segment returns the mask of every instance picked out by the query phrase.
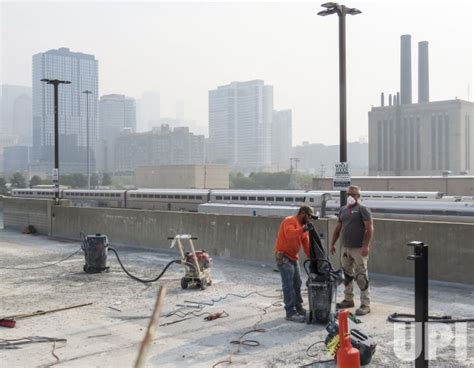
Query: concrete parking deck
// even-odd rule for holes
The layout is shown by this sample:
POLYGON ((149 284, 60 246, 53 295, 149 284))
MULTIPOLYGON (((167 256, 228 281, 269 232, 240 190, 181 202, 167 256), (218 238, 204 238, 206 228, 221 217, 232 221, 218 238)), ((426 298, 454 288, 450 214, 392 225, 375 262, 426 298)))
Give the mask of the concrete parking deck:
MULTIPOLYGON (((274 272, 272 266, 223 258, 214 258, 214 284, 205 290, 180 288, 181 266, 173 265, 159 282, 147 285, 133 281, 123 273, 113 255, 109 255, 110 272, 91 275, 82 272, 83 258, 82 252, 55 266, 22 271, 0 269, 1 291, 0 316, 14 315, 92 302, 91 306, 20 320, 14 329, 0 328, 0 339, 7 340, 33 336, 67 339, 67 342, 27 344, 13 350, 0 349, 0 367, 133 367, 160 285, 166 285, 168 290, 157 333, 148 355, 147 367, 210 367, 230 358, 232 367, 295 367, 305 365, 317 360, 330 358, 321 344, 310 351, 317 357, 307 357, 306 350, 310 344, 326 338, 324 326, 300 324, 285 321, 281 303, 279 274, 274 272), (182 319, 178 314, 168 317, 164 315, 182 308, 177 304, 188 304, 189 300, 209 303, 213 300, 221 299, 179 323, 162 325, 182 319), (259 346, 238 345, 230 343, 251 329, 264 329, 264 332, 251 332, 244 339, 258 340, 259 346), (230 316, 208 322, 203 319, 206 313, 225 311, 230 316), (246 295, 253 292, 260 292, 244 298, 227 294, 246 295)), ((371 275, 372 313, 360 319, 364 322, 357 326, 377 342, 377 349, 370 367, 411 367, 413 362, 403 362, 394 354, 393 325, 387 321, 387 315, 393 312, 413 313, 413 280, 371 275)), ((32 267, 51 264, 80 248, 78 243, 57 241, 41 236, 24 235, 0 229, 0 267, 32 267)), ((473 315, 474 286, 435 283, 430 288, 430 314, 447 314, 458 317, 473 315)), ((126 247, 117 247, 124 262, 133 273, 146 277, 156 276, 168 261, 177 257, 176 250, 165 252, 126 247)), ((468 326, 467 348, 468 354, 467 360, 455 361, 454 346, 449 346, 439 351, 438 359, 430 363, 431 367, 468 367, 474 364, 473 324, 468 326)), ((312 365, 318 367, 335 367, 335 362, 312 365)), ((180 309, 184 313, 192 312, 194 308, 180 309)), ((216 367, 226 367, 229 363, 222 363, 216 367)))

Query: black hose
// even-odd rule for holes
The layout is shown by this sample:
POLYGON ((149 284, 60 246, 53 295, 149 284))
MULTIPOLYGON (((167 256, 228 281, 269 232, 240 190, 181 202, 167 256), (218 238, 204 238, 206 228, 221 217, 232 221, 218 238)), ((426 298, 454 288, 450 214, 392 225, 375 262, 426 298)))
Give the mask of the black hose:
POLYGON ((136 276, 135 276, 128 271, 127 270, 121 261, 119 257, 118 253, 114 248, 110 247, 109 246, 109 250, 111 250, 115 255, 121 267, 126 274, 131 278, 137 281, 144 283, 150 283, 158 281, 164 274, 170 266, 174 263, 183 264, 192 268, 196 269, 195 265, 192 264, 188 262, 183 262, 180 260, 173 260, 168 263, 157 277, 153 279, 142 279, 136 276))
MULTIPOLYGON (((473 322, 474 322, 474 318, 466 318, 454 319, 450 316, 444 315, 446 316, 428 316, 429 322, 448 323, 473 322)), ((415 315, 411 314, 393 313, 388 316, 388 321, 394 323, 411 323, 415 322, 415 315)))

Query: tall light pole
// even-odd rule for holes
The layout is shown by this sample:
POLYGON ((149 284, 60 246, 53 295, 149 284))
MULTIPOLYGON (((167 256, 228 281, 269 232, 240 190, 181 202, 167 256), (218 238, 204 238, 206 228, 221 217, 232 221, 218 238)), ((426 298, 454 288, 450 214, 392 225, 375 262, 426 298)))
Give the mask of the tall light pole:
MULTIPOLYGON (((325 10, 318 12, 318 15, 325 16, 333 14, 337 14, 339 18, 339 85, 340 107, 340 162, 347 162, 347 112, 346 89, 346 32, 345 19, 347 14, 352 15, 356 15, 361 13, 361 11, 355 8, 349 8, 344 5, 340 5, 333 2, 329 2, 321 5, 325 10)), ((340 203, 342 207, 346 204, 346 191, 340 191, 340 203)))
POLYGON ((54 89, 54 113, 55 147, 54 156, 55 160, 55 166, 53 172, 53 183, 55 187, 55 201, 58 202, 59 198, 59 129, 58 106, 58 88, 59 84, 69 84, 72 82, 63 80, 53 79, 41 79, 42 82, 53 85, 54 89))
POLYGON ((87 145, 86 143, 87 149, 87 181, 88 185, 87 188, 90 189, 90 172, 89 143, 89 95, 93 93, 89 90, 86 90, 81 93, 87 94, 86 95, 86 120, 87 118, 86 127, 86 133, 87 145))

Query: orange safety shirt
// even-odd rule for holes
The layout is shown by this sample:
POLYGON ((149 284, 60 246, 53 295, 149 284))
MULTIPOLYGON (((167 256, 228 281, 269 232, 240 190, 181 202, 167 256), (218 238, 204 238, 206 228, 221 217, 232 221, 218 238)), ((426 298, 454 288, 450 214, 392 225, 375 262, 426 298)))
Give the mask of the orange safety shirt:
POLYGON ((302 246, 307 257, 310 257, 309 242, 309 234, 303 230, 303 227, 295 216, 291 216, 285 218, 280 225, 275 247, 275 252, 283 252, 291 260, 295 261, 299 258, 298 254, 302 246))

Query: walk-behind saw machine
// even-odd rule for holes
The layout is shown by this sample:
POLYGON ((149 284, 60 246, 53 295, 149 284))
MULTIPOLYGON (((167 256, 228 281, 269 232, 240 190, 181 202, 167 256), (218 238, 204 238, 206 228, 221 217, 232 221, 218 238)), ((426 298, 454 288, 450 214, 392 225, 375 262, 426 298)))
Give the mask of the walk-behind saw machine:
POLYGON ((177 245, 181 258, 170 261, 156 278, 152 279, 142 279, 132 274, 126 269, 121 260, 116 249, 109 246, 109 241, 107 236, 102 234, 86 235, 81 232, 80 235, 85 258, 85 264, 82 269, 87 273, 98 273, 108 270, 107 262, 108 250, 112 251, 115 255, 120 265, 125 273, 134 280, 144 283, 150 283, 159 280, 173 263, 181 264, 185 269, 185 274, 181 280, 181 287, 185 289, 192 284, 197 286, 203 290, 208 286, 212 284, 212 273, 211 275, 212 259, 205 250, 196 251, 193 242, 197 238, 187 234, 179 235, 167 239, 172 240, 171 248, 177 245), (189 241, 190 251, 186 251, 182 241, 189 241))
POLYGON ((337 286, 342 282, 344 278, 342 270, 334 271, 331 263, 324 248, 320 237, 314 227, 309 231, 310 249, 310 258, 305 261, 303 265, 308 277, 307 284, 309 303, 309 309, 306 316, 306 321, 308 324, 317 323, 327 323, 335 319, 336 309, 336 304, 337 286))
POLYGON ((177 244, 181 257, 182 263, 186 270, 185 276, 181 280, 181 287, 186 290, 190 284, 195 284, 203 290, 208 286, 212 284, 212 277, 211 273, 212 259, 207 252, 203 250, 199 251, 195 251, 193 240, 198 239, 189 235, 177 235, 173 238, 169 238, 167 239, 172 240, 171 249, 177 244), (189 240, 190 252, 185 252, 182 240, 189 240))
MULTIPOLYGON (((337 287, 344 281, 344 276, 342 270, 334 270, 325 250, 320 237, 314 227, 309 231, 310 247, 310 258, 304 262, 304 268, 308 276, 307 287, 308 291, 309 307, 306 317, 306 323, 311 324, 320 323, 327 324, 326 328, 328 335, 325 340, 325 344, 330 353, 335 357, 340 347, 339 330, 336 307, 337 287)), ((375 351, 376 346, 372 341, 370 337, 366 335, 358 329, 354 328, 354 324, 350 321, 349 328, 350 341, 353 347, 359 350, 360 358, 360 364, 364 365, 369 363, 375 351)))

